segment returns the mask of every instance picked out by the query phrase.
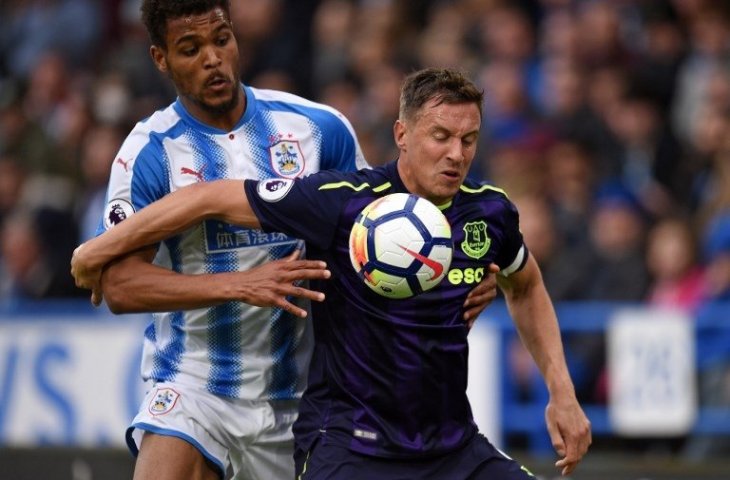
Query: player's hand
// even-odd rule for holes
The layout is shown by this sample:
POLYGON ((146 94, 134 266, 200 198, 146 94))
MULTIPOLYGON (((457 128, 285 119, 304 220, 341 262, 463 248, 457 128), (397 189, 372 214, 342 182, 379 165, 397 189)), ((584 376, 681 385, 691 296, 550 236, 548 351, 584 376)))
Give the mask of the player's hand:
POLYGON ((308 289, 299 285, 302 280, 327 279, 332 275, 324 261, 300 260, 301 251, 297 250, 286 258, 269 262, 249 270, 231 274, 237 279, 235 287, 240 290, 240 300, 251 305, 277 307, 303 318, 307 316, 307 311, 290 302, 289 297, 297 297, 322 302, 325 297, 324 293, 308 289))
POLYGON ((468 329, 472 328, 476 320, 483 310, 496 298, 497 292, 497 284, 495 275, 500 269, 495 263, 489 265, 488 270, 483 277, 480 283, 475 286, 468 294, 463 306, 465 310, 463 317, 467 325, 468 329))
POLYGON ((74 250, 71 261, 71 274, 74 278, 77 287, 92 290, 91 301, 94 306, 99 306, 103 298, 101 287, 101 268, 94 268, 90 267, 84 255, 84 244, 81 244, 74 250))
POLYGON ((548 430, 552 444, 560 458, 555 464, 563 476, 569 475, 577 466, 587 451, 592 441, 590 422, 573 395, 569 398, 557 400, 551 398, 546 408, 545 415, 548 430))

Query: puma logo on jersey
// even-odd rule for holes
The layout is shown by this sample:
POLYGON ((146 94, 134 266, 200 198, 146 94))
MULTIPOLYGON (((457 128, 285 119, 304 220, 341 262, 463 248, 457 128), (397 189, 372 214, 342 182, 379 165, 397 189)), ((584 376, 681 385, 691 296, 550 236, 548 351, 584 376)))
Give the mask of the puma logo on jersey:
POLYGON ((204 181, 203 174, 205 167, 203 167, 198 171, 192 169, 187 167, 181 167, 181 174, 186 174, 194 176, 197 180, 197 181, 202 182, 204 181))
POLYGON ((129 170, 129 166, 130 160, 125 161, 120 157, 121 158, 117 158, 115 162, 116 163, 120 164, 124 168, 125 172, 128 172, 129 170))

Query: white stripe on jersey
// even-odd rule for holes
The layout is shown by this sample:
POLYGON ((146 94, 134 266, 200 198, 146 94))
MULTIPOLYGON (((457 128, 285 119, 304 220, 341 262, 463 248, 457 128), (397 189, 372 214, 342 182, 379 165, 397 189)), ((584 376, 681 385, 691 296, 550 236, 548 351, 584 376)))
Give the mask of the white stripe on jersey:
MULTIPOLYGON (((324 169, 353 170, 365 164, 350 123, 336 110, 287 93, 246 87, 247 107, 243 117, 232 131, 225 132, 203 125, 189 115, 178 101, 139 123, 128 136, 112 166, 105 213, 108 226, 117 223, 129 215, 168 193, 190 184, 224 178, 296 178, 324 169), (132 205, 127 209, 113 208, 120 205, 132 205)), ((142 366, 143 377, 163 381, 192 382, 205 385, 212 393, 251 400, 299 398, 303 390, 312 341, 310 322, 292 317, 278 309, 262 308, 234 302, 215 307, 174 313, 156 314, 146 332, 142 366)), ((294 248, 296 240, 283 235, 238 227, 211 219, 165 242, 166 258, 157 260, 184 274, 215 273, 248 269, 268 260, 285 257, 294 248)))

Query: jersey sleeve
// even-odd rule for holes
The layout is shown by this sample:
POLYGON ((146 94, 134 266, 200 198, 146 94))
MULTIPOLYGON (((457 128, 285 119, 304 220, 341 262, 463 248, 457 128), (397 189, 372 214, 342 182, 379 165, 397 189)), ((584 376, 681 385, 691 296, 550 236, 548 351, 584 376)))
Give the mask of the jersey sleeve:
POLYGON ((522 269, 525 265, 529 254, 519 227, 519 214, 514 204, 505 198, 504 200, 506 208, 503 217, 504 221, 503 230, 503 247, 495 262, 500 268, 500 274, 506 277, 522 269))
POLYGON ((112 164, 106 197, 106 205, 96 233, 100 234, 166 194, 170 192, 168 174, 163 163, 164 152, 160 143, 151 141, 150 137, 133 131, 125 141, 112 164))
POLYGON ((340 178, 337 171, 322 171, 317 174, 293 180, 289 179, 272 179, 259 181, 245 180, 245 193, 264 231, 271 232, 282 232, 290 236, 302 239, 309 244, 321 249, 326 249, 331 245, 337 226, 342 205, 347 195, 347 189, 321 189, 323 185, 334 183, 340 178))

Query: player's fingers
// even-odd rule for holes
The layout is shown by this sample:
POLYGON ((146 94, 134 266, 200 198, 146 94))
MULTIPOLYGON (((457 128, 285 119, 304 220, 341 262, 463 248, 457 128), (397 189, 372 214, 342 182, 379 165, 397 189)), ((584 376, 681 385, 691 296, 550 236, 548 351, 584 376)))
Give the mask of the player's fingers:
POLYGON ((300 258, 302 254, 302 249, 298 248, 296 248, 293 252, 286 257, 285 256, 285 260, 290 261, 294 261, 300 259, 300 258))
POLYGON ((464 311, 463 318, 466 324, 469 329, 472 327, 476 320, 483 307, 482 305, 477 305, 468 308, 464 311))
POLYGON ((561 457, 565 457, 567 452, 566 451, 566 446, 562 435, 558 426, 555 422, 548 420, 547 425, 547 429, 553 446, 557 454, 561 457))
POLYGON ((283 298, 281 298, 280 301, 276 302, 276 306, 298 317, 303 318, 307 317, 307 311, 295 305, 283 298))
MULTIPOLYGON (((565 453, 559 454, 564 457, 556 462, 556 467, 560 468, 564 468, 567 466, 576 465, 580 458, 579 454, 577 456, 575 445, 570 442, 566 442, 564 447, 565 453)), ((556 452, 558 449, 556 446, 556 452)))
POLYGON ((302 270, 297 270, 288 272, 282 276, 281 281, 287 284, 295 284, 302 281, 309 280, 325 280, 331 278, 331 271, 324 269, 304 269, 302 270))
POLYGON ((317 260, 297 260, 290 265, 292 271, 307 269, 311 269, 324 270, 327 266, 326 262, 317 260))
POLYGON ((324 301, 325 297, 324 293, 317 291, 312 290, 301 287, 293 287, 291 290, 290 295, 315 301, 320 302, 324 301))
POLYGON ((578 461, 568 461, 567 459, 563 459, 556 462, 555 466, 561 470, 561 475, 566 476, 573 472, 578 465, 578 461))
POLYGON ((472 330, 471 329, 474 325, 476 321, 477 315, 472 311, 475 309, 471 309, 467 311, 466 311, 464 315, 464 320, 466 324, 468 330, 472 330))
POLYGON ((101 304, 103 298, 103 294, 102 293, 98 288, 94 288, 93 290, 92 288, 91 300, 92 306, 93 304, 96 308, 97 307, 101 304))

